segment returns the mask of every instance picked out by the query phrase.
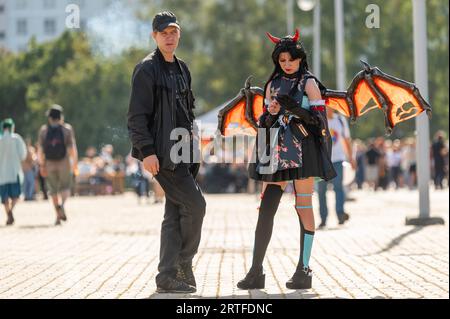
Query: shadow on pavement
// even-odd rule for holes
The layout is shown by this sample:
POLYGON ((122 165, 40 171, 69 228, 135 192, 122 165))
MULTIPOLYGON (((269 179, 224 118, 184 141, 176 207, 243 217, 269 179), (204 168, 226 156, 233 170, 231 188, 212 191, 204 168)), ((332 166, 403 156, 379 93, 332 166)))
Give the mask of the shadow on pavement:
POLYGON ((55 228, 59 227, 54 225, 54 224, 45 224, 41 225, 31 225, 17 226, 18 229, 38 229, 51 228, 55 228))
POLYGON ((159 235, 159 231, 155 229, 151 229, 147 230, 101 230, 99 233, 102 235, 123 236, 131 236, 129 237, 138 236, 154 236, 159 235))
POLYGON ((413 228, 406 232, 401 234, 393 239, 391 241, 386 247, 374 253, 363 255, 360 257, 370 256, 379 254, 384 253, 390 250, 399 245, 400 245, 401 241, 406 238, 406 237, 414 234, 418 232, 424 228, 423 226, 416 226, 413 228))
POLYGON ((150 295, 147 299, 234 299, 238 299, 242 300, 253 299, 307 299, 318 298, 319 296, 318 294, 310 292, 306 290, 296 290, 286 294, 268 294, 261 290, 249 290, 251 296, 245 295, 228 295, 216 297, 205 297, 194 294, 188 294, 166 293, 154 293, 150 295), (257 295, 254 294, 257 293, 257 295))
MULTIPOLYGON (((267 294, 260 290, 251 290, 252 294, 257 291, 262 294, 258 296, 238 295, 231 295, 215 297, 205 297, 199 296, 195 294, 166 294, 154 293, 147 298, 143 299, 191 299, 214 300, 224 299, 241 300, 260 300, 281 299, 293 299, 291 300, 300 299, 339 299, 346 300, 352 298, 336 297, 325 297, 315 293, 299 290, 290 293, 284 294, 267 294)), ((376 296, 369 299, 392 299, 382 296, 376 296)))

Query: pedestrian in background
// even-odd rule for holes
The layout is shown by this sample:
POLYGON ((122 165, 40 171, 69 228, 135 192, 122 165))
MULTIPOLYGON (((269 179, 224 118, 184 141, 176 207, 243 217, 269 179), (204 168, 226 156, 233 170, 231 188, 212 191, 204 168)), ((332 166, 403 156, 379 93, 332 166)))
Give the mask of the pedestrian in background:
POLYGON ((1 132, 0 137, 0 193, 1 201, 5 209, 7 216, 6 226, 11 226, 14 222, 13 210, 21 194, 21 184, 24 178, 21 163, 26 157, 27 152, 25 143, 20 135, 14 133, 14 123, 12 119, 5 119, 0 125, 1 132))
POLYGON ((48 189, 56 212, 56 218, 55 225, 60 225, 62 221, 66 221, 67 219, 64 206, 70 194, 73 172, 77 171, 77 167, 78 157, 74 132, 71 126, 64 122, 63 109, 60 105, 54 105, 47 111, 48 123, 42 126, 39 132, 38 141, 38 155, 40 168, 42 176, 46 177, 48 189))
POLYGON ((30 201, 35 199, 35 186, 37 167, 37 158, 36 151, 32 144, 28 138, 27 143, 27 154, 25 159, 22 164, 22 168, 24 173, 24 182, 23 186, 24 190, 24 197, 25 201, 30 201))
MULTIPOLYGON (((351 163, 353 169, 357 167, 353 155, 349 126, 345 118, 338 114, 335 114, 331 108, 327 108, 327 113, 329 128, 332 139, 332 154, 331 159, 337 175, 331 182, 336 196, 335 207, 339 225, 344 224, 349 218, 349 214, 344 211, 345 193, 343 182, 343 177, 344 171, 343 166, 343 162, 347 160, 351 163)), ((328 183, 322 180, 317 183, 321 221, 318 227, 319 229, 325 227, 327 222, 328 212, 326 193, 327 193, 328 183)))

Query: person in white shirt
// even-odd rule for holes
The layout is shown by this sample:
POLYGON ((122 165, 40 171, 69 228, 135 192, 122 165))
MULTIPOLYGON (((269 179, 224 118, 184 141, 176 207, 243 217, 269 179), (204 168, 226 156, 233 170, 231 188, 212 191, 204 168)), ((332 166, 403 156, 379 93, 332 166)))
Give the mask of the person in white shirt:
POLYGON ((26 145, 21 136, 15 133, 14 132, 14 123, 12 119, 6 119, 1 123, 0 146, 0 193, 1 201, 4 206, 7 216, 7 220, 6 225, 9 226, 14 223, 13 210, 21 194, 21 186, 24 176, 21 165, 23 160, 25 160, 27 153, 26 145))
POLYGON ((402 154, 400 146, 400 140, 395 140, 392 145, 392 149, 387 153, 387 164, 389 169, 390 181, 395 183, 397 189, 403 186, 403 174, 401 166, 402 164, 402 154))
MULTIPOLYGON (((345 193, 343 183, 343 162, 347 160, 351 163, 353 169, 356 165, 354 158, 353 160, 350 133, 347 121, 343 116, 334 113, 334 112, 331 108, 327 108, 328 125, 332 139, 332 154, 331 159, 335 170, 337 174, 335 178, 331 180, 336 197, 336 211, 338 219, 340 225, 344 224, 349 219, 349 215, 344 211, 345 193)), ((328 212, 326 197, 328 183, 323 180, 317 183, 321 221, 318 227, 319 229, 325 227, 327 222, 328 212)))

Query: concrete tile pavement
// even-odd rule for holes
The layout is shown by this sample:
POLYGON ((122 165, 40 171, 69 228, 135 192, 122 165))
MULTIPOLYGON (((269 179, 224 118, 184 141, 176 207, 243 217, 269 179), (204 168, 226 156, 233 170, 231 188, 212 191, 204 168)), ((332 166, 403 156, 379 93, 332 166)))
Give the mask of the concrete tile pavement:
POLYGON ((154 279, 157 269, 159 249, 159 232, 164 205, 139 205, 133 194, 111 197, 72 197, 67 205, 68 222, 61 227, 53 227, 54 215, 48 202, 32 202, 20 203, 15 212, 16 224, 12 227, 4 227, 4 214, 0 216, 0 298, 264 298, 449 298, 449 229, 448 222, 449 206, 448 191, 430 191, 432 216, 441 216, 446 220, 446 225, 422 227, 405 226, 405 216, 417 217, 418 195, 415 191, 401 190, 386 192, 353 191, 352 195, 357 201, 347 203, 346 209, 351 215, 350 222, 338 228, 333 208, 333 193, 329 193, 330 215, 328 228, 316 232, 311 263, 314 274, 312 290, 286 290, 285 281, 293 274, 299 254, 299 224, 293 207, 294 196, 285 194, 276 217, 274 231, 265 262, 266 276, 266 288, 262 290, 243 291, 236 289, 236 283, 244 276, 250 266, 259 199, 257 195, 206 195, 207 209, 199 252, 193 263, 198 285, 197 293, 190 295, 156 294, 154 279))

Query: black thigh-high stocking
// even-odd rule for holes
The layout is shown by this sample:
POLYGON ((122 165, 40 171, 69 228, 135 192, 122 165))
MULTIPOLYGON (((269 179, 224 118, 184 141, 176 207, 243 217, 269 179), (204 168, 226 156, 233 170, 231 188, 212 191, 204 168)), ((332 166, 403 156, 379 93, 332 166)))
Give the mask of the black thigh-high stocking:
POLYGON ((262 266, 267 247, 270 241, 272 232, 274 217, 278 208, 283 192, 283 190, 280 185, 272 184, 268 184, 262 196, 257 224, 255 234, 255 238, 253 254, 253 260, 251 270, 253 272, 262 272, 262 266))

